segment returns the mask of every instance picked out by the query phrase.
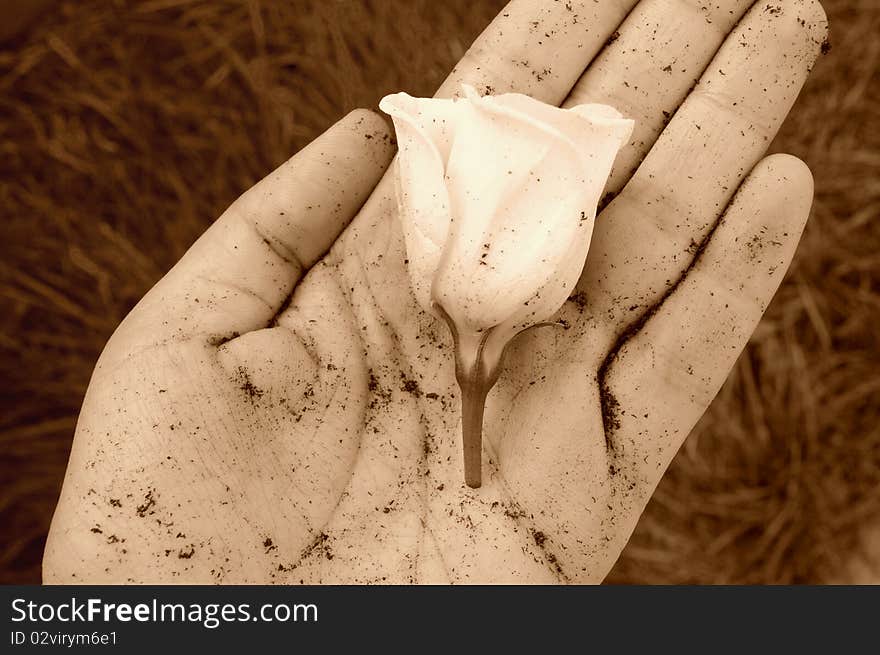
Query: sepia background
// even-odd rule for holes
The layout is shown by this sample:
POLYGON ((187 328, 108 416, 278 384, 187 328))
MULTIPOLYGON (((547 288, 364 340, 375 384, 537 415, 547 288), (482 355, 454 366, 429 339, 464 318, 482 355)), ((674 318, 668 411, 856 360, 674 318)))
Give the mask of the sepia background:
MULTIPOLYGON (((101 347, 125 314, 233 199, 353 107, 374 107, 385 93, 401 90, 429 96, 470 43, 504 4, 499 0, 396 1, 94 0, 0 0, 0 541, 0 583, 38 582, 42 547, 61 482, 80 404, 101 347)), ((805 158, 817 179, 813 213, 790 273, 726 385, 674 461, 608 581, 619 583, 811 583, 879 580, 880 528, 880 90, 880 2, 876 0, 824 0, 831 25, 831 51, 820 60, 773 148, 805 158)))

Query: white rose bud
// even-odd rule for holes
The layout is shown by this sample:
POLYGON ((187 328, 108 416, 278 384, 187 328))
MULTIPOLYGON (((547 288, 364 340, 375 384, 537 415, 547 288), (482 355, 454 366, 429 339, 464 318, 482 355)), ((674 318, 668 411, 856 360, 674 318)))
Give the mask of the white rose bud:
POLYGON ((414 98, 402 92, 384 97, 379 106, 393 118, 398 140, 397 175, 398 200, 412 286, 419 305, 447 321, 455 341, 457 379, 461 389, 465 479, 470 487, 480 487, 482 416, 487 393, 497 380, 505 347, 521 331, 547 321, 559 310, 578 282, 588 252, 597 206, 618 150, 628 141, 634 124, 608 105, 588 104, 562 109, 520 94, 481 97, 467 85, 460 100, 414 98))

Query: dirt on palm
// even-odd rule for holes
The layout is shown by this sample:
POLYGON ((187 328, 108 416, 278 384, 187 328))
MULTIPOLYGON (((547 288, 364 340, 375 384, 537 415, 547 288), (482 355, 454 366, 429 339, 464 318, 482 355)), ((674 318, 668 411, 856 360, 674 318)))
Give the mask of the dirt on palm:
MULTIPOLYGON (((37 583, 43 543, 60 486, 80 404, 98 353, 120 320, 234 198, 353 107, 374 107, 384 94, 401 90, 428 96, 503 2, 384 1, 275 3, 232 0, 58 1, 17 35, 0 34, 0 248, 0 378, 3 382, 0 410, 0 583, 37 583)), ((816 196, 812 215, 791 271, 726 385, 674 461, 608 581, 651 583, 789 583, 851 580, 865 527, 880 524, 880 321, 880 84, 880 12, 873 0, 826 0, 833 47, 819 63, 771 151, 787 151, 807 160, 816 178, 816 196)))

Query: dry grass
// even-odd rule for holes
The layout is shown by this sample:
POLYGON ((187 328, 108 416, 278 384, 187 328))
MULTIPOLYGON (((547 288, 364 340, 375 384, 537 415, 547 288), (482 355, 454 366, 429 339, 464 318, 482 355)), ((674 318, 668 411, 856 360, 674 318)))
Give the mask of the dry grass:
MULTIPOLYGON (((100 348, 124 314, 235 196, 354 106, 373 106, 384 93, 401 89, 427 95, 502 3, 482 2, 332 2, 263 3, 226 0, 157 0, 138 2, 63 2, 22 37, 0 46, 0 220, 4 226, 0 262, 0 375, 4 381, 0 411, 0 520, 4 542, 0 551, 0 582, 37 582, 43 540, 58 492, 79 405, 100 348)), ((880 145, 878 72, 880 16, 875 0, 827 0, 834 49, 820 64, 774 147, 806 158, 817 178, 814 213, 792 271, 727 385, 676 459, 610 580, 617 582, 819 582, 839 577, 856 543, 859 527, 880 520, 880 349, 878 274, 880 270, 880 145)))

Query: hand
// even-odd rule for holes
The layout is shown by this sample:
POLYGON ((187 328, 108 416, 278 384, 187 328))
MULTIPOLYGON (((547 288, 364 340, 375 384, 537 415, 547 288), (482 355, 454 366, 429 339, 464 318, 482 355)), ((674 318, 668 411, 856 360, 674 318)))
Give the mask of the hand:
POLYGON ((809 211, 813 185, 807 166, 789 155, 761 158, 808 74, 825 36, 825 16, 817 0, 787 0, 749 7, 748 0, 721 0, 711 5, 648 0, 613 3, 514 1, 481 36, 438 93, 449 96, 463 80, 493 94, 515 89, 551 103, 605 102, 638 121, 632 143, 619 154, 607 191, 617 196, 599 216, 581 285, 559 314, 568 328, 532 330, 518 339, 486 408, 483 488, 463 485, 457 393, 449 334, 442 323, 418 310, 410 291, 390 176, 374 188, 394 150, 384 121, 369 112, 356 111, 240 198, 124 320, 100 357, 82 409, 67 474, 46 550, 43 573, 47 582, 600 582, 612 565, 676 450, 717 392, 785 273, 809 211))

